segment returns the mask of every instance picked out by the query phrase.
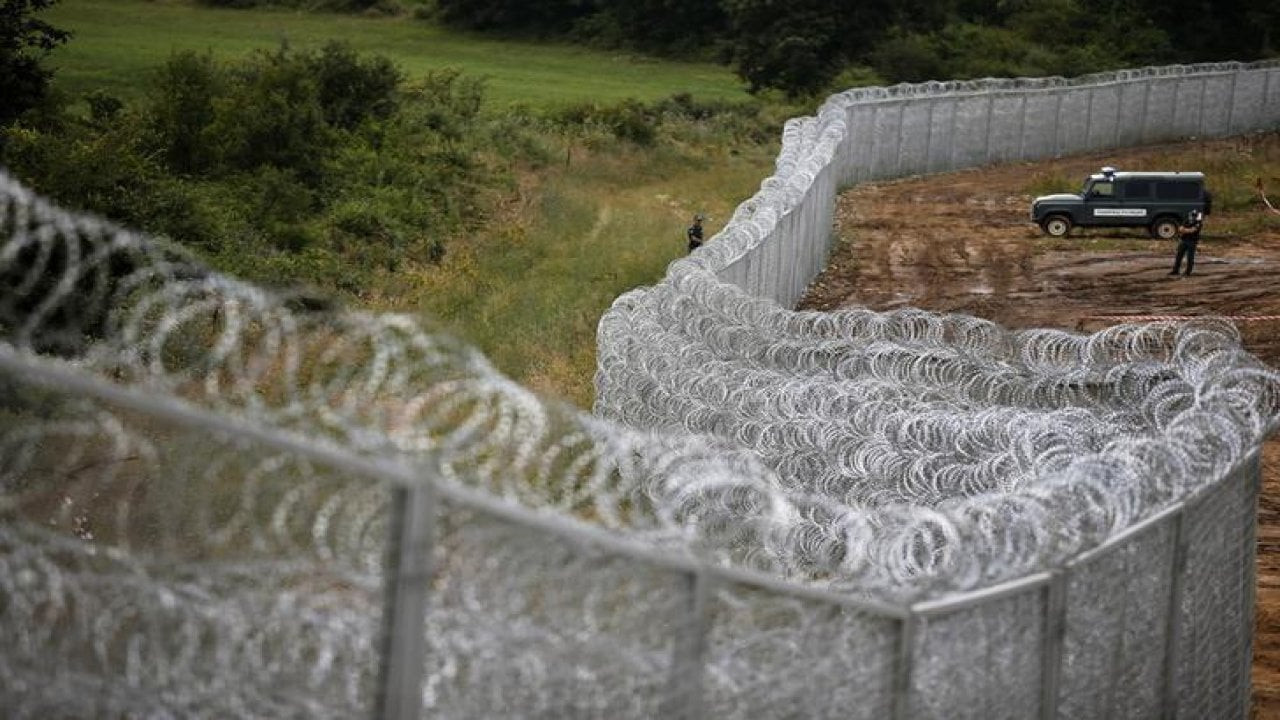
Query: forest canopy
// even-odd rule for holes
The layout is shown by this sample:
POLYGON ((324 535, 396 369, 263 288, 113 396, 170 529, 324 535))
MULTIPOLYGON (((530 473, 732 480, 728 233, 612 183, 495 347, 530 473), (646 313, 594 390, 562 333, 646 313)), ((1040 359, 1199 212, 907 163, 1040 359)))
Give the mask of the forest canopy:
POLYGON ((465 0, 434 0, 434 15, 445 24, 473 30, 523 36, 564 39, 667 55, 713 59, 731 64, 753 91, 780 90, 795 98, 831 89, 841 76, 866 83, 954 79, 993 76, 1073 75, 1150 64, 1258 59, 1273 56, 1280 41, 1280 4, 1229 0, 1143 0, 1089 3, 1079 0, 869 0, 834 2, 825 0, 465 0))

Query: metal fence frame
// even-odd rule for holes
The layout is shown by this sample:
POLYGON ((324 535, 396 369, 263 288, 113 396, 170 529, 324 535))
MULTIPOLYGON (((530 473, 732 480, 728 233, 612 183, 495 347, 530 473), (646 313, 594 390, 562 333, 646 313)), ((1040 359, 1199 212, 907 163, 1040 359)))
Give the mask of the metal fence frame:
MULTIPOLYGON (((275 427, 249 426, 176 398, 118 386, 71 367, 0 346, 0 373, 62 393, 95 399, 174 424, 234 438, 247 444, 290 453, 351 475, 371 479, 394 488, 384 624, 383 662, 374 715, 383 718, 421 718, 425 648, 420 630, 430 598, 432 574, 429 561, 435 517, 442 499, 584 547, 683 576, 683 615, 674 622, 673 650, 664 716, 693 718, 708 716, 702 670, 706 662, 711 619, 707 600, 721 584, 743 585, 772 593, 844 607, 894 624, 896 639, 890 692, 893 718, 942 717, 928 712, 929 679, 916 683, 922 662, 941 663, 941 671, 959 670, 965 658, 948 659, 949 646, 927 641, 931 625, 1012 599, 1029 599, 1041 617, 1035 637, 1022 638, 1028 668, 1040 681, 1034 692, 1039 699, 1038 718, 1064 718, 1059 705, 1065 644, 1075 631, 1067 619, 1071 578, 1096 562, 1124 549, 1132 540, 1162 530, 1174 533, 1176 551, 1165 563, 1169 593, 1159 600, 1167 635, 1156 705, 1146 717, 1197 717, 1179 712, 1179 669, 1189 664, 1193 672, 1210 672, 1217 658, 1193 656, 1178 640, 1212 618, 1179 612, 1187 589, 1213 582, 1212 568, 1233 564, 1241 570, 1238 587, 1225 589, 1240 605, 1240 617, 1252 618, 1254 539, 1252 527, 1241 533, 1240 544, 1220 548, 1195 568, 1187 562, 1188 540, 1182 528, 1196 522, 1221 523, 1222 512, 1205 500, 1225 495, 1251 516, 1259 489, 1260 469, 1257 451, 1198 494, 1129 529, 1060 568, 972 592, 904 606, 869 601, 818 588, 799 586, 756 572, 704 564, 694 559, 663 554, 571 519, 536 513, 475 490, 442 482, 424 458, 364 458, 275 427)), ((1251 625, 1228 628, 1241 636, 1233 703, 1212 706, 1221 715, 1244 717, 1248 706, 1251 625)), ((990 705, 971 717, 1015 717, 1017 710, 990 705)), ((1128 717, 1114 711, 1098 717, 1128 717)), ((985 696, 992 703, 997 688, 985 696)))
MULTIPOLYGON (((987 651, 987 662, 1002 661, 1022 669, 1041 718, 1065 718, 1062 693, 1079 671, 1066 649, 1083 629, 1072 622, 1073 582, 1155 532, 1172 537, 1170 556, 1155 558, 1149 570, 1166 591, 1153 606, 1164 651, 1159 660, 1160 681, 1142 717, 1189 718, 1207 702, 1216 716, 1245 717, 1248 705, 1251 624, 1253 608, 1254 536, 1251 522, 1221 542, 1192 545, 1191 531, 1253 515, 1261 477, 1257 450, 1200 491, 1063 566, 984 589, 904 606, 880 603, 666 553, 563 516, 536 513, 483 492, 443 481, 428 456, 370 458, 275 427, 247 424, 171 396, 116 385, 67 364, 0 345, 0 371, 26 383, 95 399, 158 419, 291 454, 394 488, 380 680, 374 714, 391 719, 421 716, 425 650, 422 629, 431 598, 432 545, 440 503, 449 502, 564 541, 679 576, 684 595, 674 627, 664 715, 693 718, 714 712, 707 704, 705 675, 714 616, 709 607, 720 586, 736 585, 853 610, 894 626, 889 687, 883 688, 894 718, 937 717, 929 702, 930 678, 968 666, 970 650, 934 641, 934 629, 965 623, 965 613, 1000 612, 1004 602, 1030 607, 1026 636, 987 651), (1222 670, 1217 656, 1199 653, 1192 640, 1204 633, 1231 635, 1235 666, 1222 670), (1187 600, 1207 585, 1221 591, 1205 601, 1237 610, 1225 625, 1187 600), (1184 680, 1206 673, 1226 673, 1226 685, 1201 692, 1184 680)), ((864 180, 954 169, 999 160, 1015 160, 1186 135, 1226 135, 1280 123, 1280 62, 1137 71, 1072 82, 1057 80, 930 84, 854 91, 831 98, 815 118, 789 122, 778 168, 798 170, 765 181, 765 187, 793 200, 781 209, 749 200, 735 218, 769 225, 761 240, 734 257, 711 254, 723 263, 716 275, 753 295, 791 304, 826 260, 836 187, 864 180), (1149 108, 1152 90, 1167 85, 1209 103, 1221 88, 1230 101, 1213 109, 1199 104, 1193 118, 1174 112, 1158 123, 1149 108), (1087 106, 1090 120, 1079 137, 1067 137, 1057 123, 1028 136, 1030 113, 1052 106, 1055 119, 1071 102, 1087 106), (1143 98, 1136 133, 1122 132, 1123 99, 1143 98), (925 133, 903 134, 908 117, 925 117, 925 133), (1250 105, 1244 91, 1261 83, 1263 99, 1257 108, 1250 105), (956 143, 956 133, 969 136, 971 143, 956 143)), ((1005 688, 994 685, 974 693, 987 706, 953 709, 953 717, 1022 717, 1021 708, 998 705, 1005 688)), ((1124 717, 1114 696, 1097 717, 1124 717)), ((1117 635, 1108 656, 1124 661, 1123 638, 1117 635)))
MULTIPOLYGON (((833 235, 834 200, 839 189, 856 183, 1188 138, 1223 137, 1280 127, 1280 60, 1251 63, 1221 63, 1128 70, 1073 79, 1050 78, 914 84, 853 90, 829 98, 815 116, 787 122, 775 175, 763 181, 759 192, 740 206, 726 226, 691 258, 676 263, 664 283, 676 282, 681 262, 694 263, 721 282, 736 286, 748 295, 791 308, 825 264, 833 235)), ((1064 566, 992 588, 899 609, 899 651, 896 660, 894 718, 934 717, 919 705, 922 690, 911 683, 924 654, 915 643, 932 620, 1022 594, 1037 596, 1043 622, 1038 641, 1040 718, 1071 717, 1059 706, 1066 667, 1064 652, 1072 632, 1068 618, 1073 578, 1153 532, 1172 534, 1174 554, 1162 562, 1168 590, 1163 602, 1164 648, 1158 699, 1138 717, 1198 717, 1180 698, 1187 693, 1179 679, 1207 669, 1208 662, 1185 645, 1184 638, 1207 619, 1182 612, 1187 590, 1212 581, 1204 564, 1189 566, 1186 527, 1222 521, 1221 511, 1206 500, 1238 492, 1239 511, 1248 518, 1241 539, 1217 560, 1239 564, 1241 577, 1224 591, 1238 604, 1243 622, 1219 632, 1234 633, 1239 653, 1231 670, 1234 696, 1211 706, 1216 716, 1246 717, 1249 700, 1255 553, 1253 519, 1261 479, 1257 451, 1197 494, 1127 530, 1064 566)), ((597 377, 597 394, 615 391, 604 366, 597 377)), ((627 313, 645 301, 646 290, 629 294, 627 313)), ((1100 717, 1131 717, 1111 704, 1100 717)), ((600 345, 618 340, 601 333, 600 345)))

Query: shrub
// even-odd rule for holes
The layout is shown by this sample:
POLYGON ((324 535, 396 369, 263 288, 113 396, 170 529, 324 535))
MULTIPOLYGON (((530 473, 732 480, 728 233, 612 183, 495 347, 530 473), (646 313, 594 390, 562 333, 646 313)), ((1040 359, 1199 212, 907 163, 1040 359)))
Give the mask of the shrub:
POLYGON ((656 138, 658 127, 661 123, 661 114, 657 107, 645 105, 635 100, 625 100, 617 104, 604 106, 588 103, 579 103, 565 106, 550 112, 548 116, 553 125, 566 129, 587 133, 596 128, 605 128, 613 137, 641 145, 652 145, 656 138))
POLYGON ((227 169, 237 171, 251 170, 268 165, 291 170, 305 183, 316 187, 323 183, 324 167, 335 147, 337 139, 325 119, 318 82, 307 62, 283 47, 273 52, 255 52, 248 61, 231 68, 229 86, 213 101, 214 119, 207 132, 214 151, 227 169))
POLYGON ((215 118, 214 100, 226 92, 227 80, 224 71, 216 65, 210 53, 201 54, 191 51, 182 51, 172 55, 152 80, 146 113, 156 146, 174 172, 182 175, 203 174, 213 170, 216 162, 210 135, 215 118))
POLYGON ((399 99, 399 90, 403 77, 399 69, 386 56, 376 55, 363 61, 349 44, 333 41, 324 46, 319 53, 305 57, 304 62, 315 76, 319 102, 327 123, 336 128, 353 129, 367 118, 386 119, 397 111, 399 99))
POLYGON ((107 125, 117 118, 119 114, 124 108, 123 101, 101 90, 95 90, 86 94, 84 99, 89 109, 89 116, 91 121, 100 126, 107 125))

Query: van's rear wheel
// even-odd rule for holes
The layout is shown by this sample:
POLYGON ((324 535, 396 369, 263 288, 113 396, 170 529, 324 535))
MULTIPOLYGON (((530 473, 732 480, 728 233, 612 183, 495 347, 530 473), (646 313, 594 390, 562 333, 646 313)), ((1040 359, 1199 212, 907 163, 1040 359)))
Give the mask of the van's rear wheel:
POLYGON ((1051 215, 1042 220, 1041 227, 1044 233, 1053 237, 1064 237, 1069 233, 1072 227, 1071 219, 1064 215, 1051 215))
POLYGON ((1177 220, 1170 216, 1162 216, 1154 221, 1149 228, 1150 234, 1153 238, 1168 240, 1175 238, 1178 233, 1179 224, 1177 220))

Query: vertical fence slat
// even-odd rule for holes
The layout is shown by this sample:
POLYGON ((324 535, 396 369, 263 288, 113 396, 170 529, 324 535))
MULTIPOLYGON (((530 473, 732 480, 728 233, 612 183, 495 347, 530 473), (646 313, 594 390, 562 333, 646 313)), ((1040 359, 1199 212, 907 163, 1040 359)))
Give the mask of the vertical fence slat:
POLYGON ((1051 157, 1058 157, 1061 153, 1061 144, 1059 140, 1060 132, 1060 122, 1062 101, 1066 91, 1061 89, 1054 93, 1055 99, 1055 105, 1053 115, 1052 146, 1052 152, 1051 157))
POLYGON ((1148 124, 1149 108, 1151 89, 1154 81, 1149 78, 1143 83, 1144 87, 1138 142, 1147 142, 1149 138, 1147 128, 1148 124))
POLYGON ((1123 118, 1123 113, 1125 106, 1125 101, 1127 84, 1116 85, 1116 100, 1113 131, 1109 147, 1114 148, 1119 148, 1121 144, 1121 132, 1124 125, 1123 118))
POLYGON ((1200 83, 1200 90, 1199 101, 1197 104, 1197 127, 1196 134, 1197 138, 1203 138, 1205 133, 1204 125, 1205 111, 1204 105, 1209 81, 1207 77, 1202 77, 1200 83))
POLYGON ((909 104, 909 100, 900 100, 898 104, 898 120, 897 124, 894 175, 901 176, 902 172, 902 164, 903 144, 902 140, 906 111, 909 104))
POLYGON ((703 688, 703 677, 708 651, 710 624, 709 607, 711 578, 704 572, 685 573, 687 600, 683 615, 676 624, 676 630, 668 689, 662 716, 674 720, 696 720, 705 716, 705 704, 703 688))
POLYGON ((1042 675, 1041 720, 1054 720, 1057 716, 1058 702, 1060 691, 1066 627, 1068 571, 1055 572, 1044 588, 1044 623, 1042 651, 1042 675))
POLYGON ((425 621, 431 578, 431 556, 433 547, 436 505, 433 486, 426 482, 393 488, 383 624, 381 664, 374 717, 387 720, 406 720, 419 718, 422 710, 422 694, 426 657, 425 621))
POLYGON ((1026 122, 1027 110, 1029 94, 1024 92, 1021 97, 1018 126, 1018 148, 1016 160, 1020 161, 1026 159, 1026 148, 1025 144, 1026 122))
MULTIPOLYGON (((1240 551, 1247 558, 1243 565, 1242 591, 1242 617, 1251 622, 1255 621, 1257 578, 1256 558, 1257 548, 1257 509, 1262 487, 1262 479, 1260 454, 1255 452, 1253 459, 1247 464, 1246 477, 1237 479, 1237 482, 1249 482, 1252 490, 1246 495, 1251 504, 1250 513, 1252 520, 1247 526, 1240 551)), ((1253 651, 1254 629, 1251 625, 1244 634, 1245 646, 1241 653, 1239 675, 1245 681, 1241 683, 1243 696, 1240 700, 1240 706, 1246 714, 1250 705, 1250 698, 1253 651)))
POLYGON ((1234 131, 1233 127, 1235 114, 1236 105, 1238 101, 1237 96, 1237 88, 1240 71, 1238 70, 1231 74, 1231 81, 1227 111, 1226 128, 1226 135, 1230 136, 1234 131))
POLYGON ((1166 606, 1167 611, 1162 702, 1164 720, 1174 720, 1177 716, 1177 677, 1181 630, 1181 605, 1184 588, 1188 554, 1186 523, 1187 507, 1183 506, 1171 519, 1172 525, 1172 540, 1174 547, 1170 580, 1170 588, 1166 606))
POLYGON ((958 119, 963 101, 963 97, 959 97, 952 101, 952 109, 948 139, 948 159, 943 171, 949 171, 956 168, 955 153, 959 144, 955 141, 958 119))
POLYGON ((1263 106, 1264 117, 1262 123, 1264 126, 1273 121, 1273 118, 1265 117, 1266 109, 1271 106, 1272 79, 1277 73, 1268 69, 1265 74, 1264 90, 1263 95, 1263 106))
POLYGON ((935 107, 938 101, 933 98, 928 98, 923 101, 927 103, 927 120, 926 125, 925 148, 923 159, 922 168, 925 173, 931 171, 931 160, 933 144, 933 131, 934 113, 935 107))
POLYGON ((987 102, 985 116, 986 123, 984 133, 984 137, 983 164, 991 164, 991 134, 993 123, 992 119, 996 92, 992 91, 987 93, 987 102))
POLYGON ((869 126, 869 145, 867 175, 868 179, 873 180, 877 180, 881 178, 876 174, 876 167, 878 163, 880 146, 879 148, 878 130, 881 105, 882 104, 878 103, 872 106, 871 113, 871 120, 869 126))
POLYGON ((894 662, 893 720, 909 720, 911 709, 912 677, 914 670, 914 647, 920 619, 915 613, 911 613, 900 621, 900 634, 894 662))
POLYGON ((1087 94, 1086 110, 1085 117, 1086 123, 1084 133, 1082 140, 1081 149, 1086 150, 1092 150, 1097 148, 1092 144, 1091 138, 1094 124, 1094 104, 1095 97, 1099 90, 1098 86, 1089 86, 1087 94))

